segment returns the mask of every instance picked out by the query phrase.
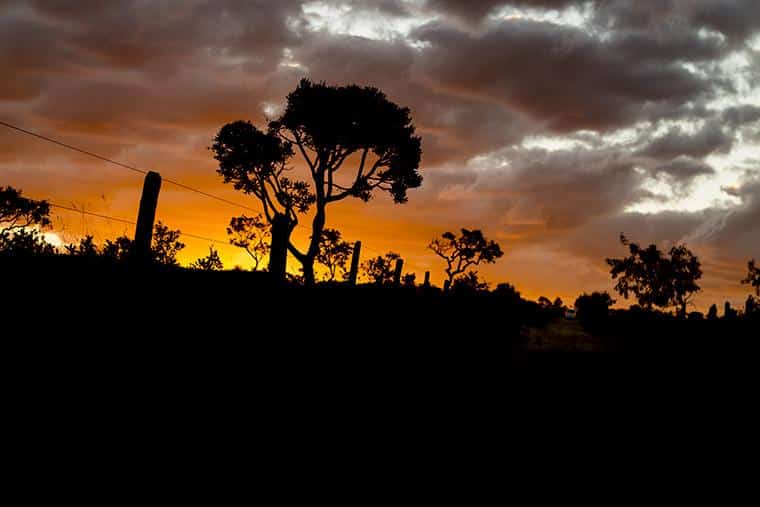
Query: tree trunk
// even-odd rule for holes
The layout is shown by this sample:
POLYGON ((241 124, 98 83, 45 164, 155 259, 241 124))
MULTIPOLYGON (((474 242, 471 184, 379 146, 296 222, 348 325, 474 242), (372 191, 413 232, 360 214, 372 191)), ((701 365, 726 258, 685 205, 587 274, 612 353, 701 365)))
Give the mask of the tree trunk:
POLYGON ((315 285, 316 281, 314 270, 314 263, 319 251, 320 243, 326 220, 326 211, 325 213, 326 202, 323 202, 318 195, 317 207, 312 226, 312 234, 308 250, 302 262, 304 277, 304 281, 307 286, 311 286, 315 285))
POLYGON ((292 229, 290 221, 286 215, 276 214, 272 220, 271 229, 271 243, 269 263, 269 271, 273 279, 278 282, 284 282, 286 278, 287 256, 288 246, 290 235, 292 229))

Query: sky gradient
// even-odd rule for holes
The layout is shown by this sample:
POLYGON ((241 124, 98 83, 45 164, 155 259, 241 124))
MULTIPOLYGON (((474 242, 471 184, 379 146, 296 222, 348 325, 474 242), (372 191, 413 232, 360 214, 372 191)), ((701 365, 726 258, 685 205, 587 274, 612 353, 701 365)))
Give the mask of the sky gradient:
MULTIPOLYGON (((760 2, 753 0, 574 0, 498 1, 402 0, 305 2, 292 0, 81 1, 0 0, 0 119, 254 207, 258 202, 222 184, 208 146, 222 124, 243 118, 262 126, 282 109, 285 95, 304 77, 333 84, 355 83, 379 87, 396 103, 410 108, 423 144, 423 187, 410 192, 408 204, 395 206, 387 195, 369 202, 342 202, 328 209, 328 226, 340 229, 348 240, 362 239, 368 255, 394 250, 406 259, 407 272, 433 271, 433 281, 441 284, 443 265, 425 246, 435 235, 462 227, 479 228, 501 244, 506 254, 496 265, 479 270, 490 283, 510 281, 528 298, 559 296, 571 303, 580 292, 613 288, 604 259, 625 254, 618 235, 665 248, 683 241, 701 258, 705 274, 697 304, 703 311, 711 302, 743 302, 748 291, 739 284, 750 258, 760 258, 760 2)), ((0 128, 0 184, 21 187, 27 195, 127 219, 135 218, 142 178, 134 174, 0 128)), ((224 240, 228 218, 243 211, 164 184, 157 217, 176 229, 224 240)), ((55 234, 69 241, 90 233, 99 240, 134 231, 128 226, 65 212, 55 212, 55 234)), ((181 260, 187 263, 207 251, 208 242, 188 238, 181 260)), ((217 245, 227 266, 249 265, 244 254, 230 246, 217 245)))

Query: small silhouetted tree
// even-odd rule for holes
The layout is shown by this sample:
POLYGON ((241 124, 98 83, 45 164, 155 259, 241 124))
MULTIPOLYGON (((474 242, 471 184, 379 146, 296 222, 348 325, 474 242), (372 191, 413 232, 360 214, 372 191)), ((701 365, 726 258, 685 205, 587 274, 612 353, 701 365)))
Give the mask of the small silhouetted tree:
POLYGON ((154 231, 151 248, 153 259, 159 264, 169 266, 178 266, 177 255, 186 245, 179 240, 181 230, 172 230, 160 221, 154 226, 154 231))
POLYGON ((253 270, 257 271, 261 262, 270 252, 270 247, 269 243, 271 236, 270 227, 261 214, 260 214, 252 217, 244 216, 232 218, 226 232, 230 237, 229 241, 233 245, 244 249, 251 258, 254 264, 253 270))
POLYGON ((339 273, 346 274, 347 264, 353 252, 353 246, 349 243, 343 240, 340 232, 335 229, 324 229, 322 235, 322 239, 320 243, 320 249, 316 259, 318 263, 324 266, 327 270, 325 277, 326 281, 330 282, 335 280, 339 273))
POLYGON ((716 304, 712 304, 708 310, 707 319, 712 320, 717 320, 718 318, 718 308, 716 304))
POLYGON ((199 258, 191 264, 189 268, 204 271, 220 271, 224 269, 218 251, 213 246, 209 246, 209 254, 205 257, 199 258))
POLYGON ((653 244, 646 248, 640 247, 637 243, 631 242, 623 235, 620 236, 621 243, 629 249, 630 255, 622 259, 606 259, 612 278, 617 280, 615 290, 626 299, 631 295, 635 296, 640 305, 650 310, 654 306, 665 308, 675 306, 681 316, 686 316, 686 307, 691 301, 695 293, 701 290, 697 282, 702 276, 701 264, 696 256, 683 245, 673 246, 667 257, 653 244))
POLYGON ((553 306, 552 301, 548 298, 544 296, 540 296, 537 301, 540 306, 544 308, 550 308, 553 306))
POLYGON ((756 265, 756 261, 754 259, 748 262, 748 273, 746 278, 741 281, 742 284, 749 285, 754 289, 757 296, 760 296, 760 266, 756 265))
POLYGON ((362 264, 362 270, 365 276, 372 283, 376 285, 390 285, 393 281, 396 260, 400 258, 399 254, 393 252, 389 252, 384 255, 369 259, 362 264))
POLYGON ((315 284, 314 264, 319 253, 328 205, 351 197, 368 201, 376 190, 390 193, 396 203, 406 203, 408 189, 419 187, 423 179, 418 172, 421 155, 421 142, 412 123, 409 109, 400 107, 392 102, 378 89, 353 85, 336 87, 304 80, 288 95, 286 109, 279 118, 269 123, 267 132, 262 132, 248 122, 237 122, 224 126, 215 139, 212 148, 220 164, 219 173, 237 188, 258 197, 264 206, 266 218, 272 225, 272 258, 279 259, 276 272, 270 264, 270 271, 284 277, 285 247, 301 263, 306 284, 315 284), (291 233, 298 221, 297 213, 304 213, 311 205, 315 206, 310 243, 305 251, 299 250, 290 239, 291 233), (288 180, 283 173, 297 152, 309 170, 310 183, 288 180), (349 172, 340 169, 349 164, 353 166, 349 172))
POLYGON ((557 309, 563 309, 564 307, 564 303, 560 297, 557 297, 553 303, 553 306, 557 309))
POLYGON ((615 302, 607 292, 594 292, 591 294, 583 294, 576 299, 574 306, 576 308, 579 322, 585 327, 591 331, 603 326, 607 322, 609 315, 609 309, 615 302))
POLYGON ((469 230, 463 228, 459 237, 451 232, 444 233, 440 238, 436 238, 429 244, 428 248, 445 261, 447 266, 445 270, 449 283, 453 284, 454 280, 465 273, 472 267, 484 263, 488 264, 495 263, 497 259, 503 256, 503 252, 498 244, 485 238, 481 230, 469 230))
POLYGON ((451 291, 456 294, 472 294, 489 291, 489 284, 484 280, 480 279, 478 273, 475 271, 470 271, 465 274, 456 278, 453 282, 451 287, 451 291))

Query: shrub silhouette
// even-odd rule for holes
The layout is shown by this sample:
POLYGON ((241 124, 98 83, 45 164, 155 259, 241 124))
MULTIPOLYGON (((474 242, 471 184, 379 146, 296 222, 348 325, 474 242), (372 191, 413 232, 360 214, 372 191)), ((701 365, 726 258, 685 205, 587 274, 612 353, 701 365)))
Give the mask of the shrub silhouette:
POLYGON ((204 271, 220 271, 224 269, 223 264, 219 256, 218 252, 213 246, 209 246, 209 255, 198 259, 191 264, 189 268, 204 271))

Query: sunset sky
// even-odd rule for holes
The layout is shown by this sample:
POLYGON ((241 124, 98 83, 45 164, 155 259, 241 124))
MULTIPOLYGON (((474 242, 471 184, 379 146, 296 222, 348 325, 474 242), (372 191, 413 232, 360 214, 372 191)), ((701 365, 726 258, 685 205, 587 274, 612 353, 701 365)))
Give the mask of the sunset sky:
MULTIPOLYGON (((224 123, 244 118, 262 126, 281 111, 285 97, 303 76, 337 85, 355 83, 379 87, 396 103, 410 108, 423 144, 422 188, 410 191, 408 204, 396 205, 384 194, 367 203, 342 201, 328 209, 328 225, 365 244, 365 257, 392 250, 404 256, 408 273, 432 270, 434 283, 441 284, 443 264, 425 247, 436 234, 464 227, 481 229, 507 252, 497 265, 479 269, 490 283, 511 282, 528 298, 559 296, 570 303, 583 291, 613 289, 604 258, 626 254, 618 239, 621 232, 638 242, 666 247, 684 241, 702 260, 705 273, 697 308, 728 299, 739 305, 749 292, 739 284, 750 258, 760 258, 760 0, 516 0, 509 2, 482 0, 273 1, 255 0, 0 0, 0 119, 258 209, 258 202, 223 184, 207 146, 224 123)), ((134 221, 142 176, 0 127, 0 184, 22 188, 25 195, 134 221)), ((225 226, 243 210, 164 184, 157 218, 185 232, 226 240, 225 226)), ((133 231, 130 226, 56 210, 54 235, 68 242, 90 233, 99 241, 133 231)), ((231 246, 217 245, 227 267, 250 266, 245 254, 231 246)), ((189 262, 207 252, 209 242, 187 238, 181 261, 189 262)))

